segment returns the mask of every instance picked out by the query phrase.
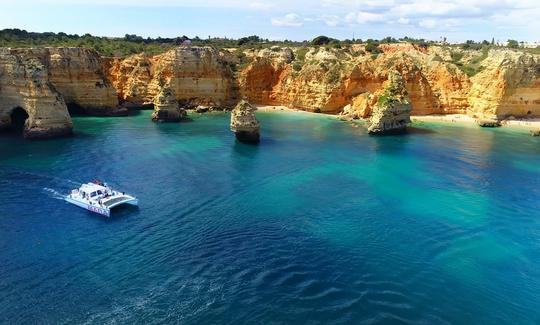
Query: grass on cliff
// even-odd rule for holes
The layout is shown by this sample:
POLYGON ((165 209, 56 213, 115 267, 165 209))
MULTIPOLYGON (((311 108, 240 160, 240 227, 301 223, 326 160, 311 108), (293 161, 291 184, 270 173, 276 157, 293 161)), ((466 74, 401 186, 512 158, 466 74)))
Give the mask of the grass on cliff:
POLYGON ((483 70, 482 62, 488 57, 489 52, 490 48, 489 46, 484 46, 482 50, 481 54, 475 57, 468 62, 461 62, 464 56, 464 52, 451 52, 451 62, 459 68, 463 72, 469 77, 473 77, 477 74, 483 70))

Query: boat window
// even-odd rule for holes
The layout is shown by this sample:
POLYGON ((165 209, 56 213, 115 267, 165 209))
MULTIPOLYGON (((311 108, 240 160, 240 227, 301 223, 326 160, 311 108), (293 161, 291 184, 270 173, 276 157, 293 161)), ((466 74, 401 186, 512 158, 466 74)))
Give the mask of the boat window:
POLYGON ((97 195, 97 193, 96 192, 92 192, 91 195, 91 197, 93 197, 97 195))

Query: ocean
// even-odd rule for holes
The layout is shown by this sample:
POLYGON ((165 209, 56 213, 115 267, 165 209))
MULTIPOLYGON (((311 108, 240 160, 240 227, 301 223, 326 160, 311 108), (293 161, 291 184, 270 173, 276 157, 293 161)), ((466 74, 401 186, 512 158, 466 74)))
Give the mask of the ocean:
POLYGON ((90 324, 121 323, 240 324, 351 324, 403 323, 420 324, 540 324, 540 140, 522 131, 440 123, 417 123, 403 136, 369 137, 365 129, 327 116, 287 112, 257 112, 262 127, 260 145, 239 144, 229 130, 228 113, 191 114, 191 121, 176 124, 152 123, 148 110, 123 118, 74 117, 74 137, 43 141, 27 141, 15 135, 0 135, 0 323, 90 324), (119 208, 109 219, 64 202, 62 197, 81 183, 98 178, 139 197, 139 208, 119 208))

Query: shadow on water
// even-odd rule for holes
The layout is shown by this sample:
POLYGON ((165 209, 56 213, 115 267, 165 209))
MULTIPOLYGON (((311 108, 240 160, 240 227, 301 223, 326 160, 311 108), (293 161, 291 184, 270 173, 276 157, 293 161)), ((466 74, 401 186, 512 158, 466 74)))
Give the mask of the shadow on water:
POLYGON ((407 136, 421 134, 434 134, 438 133, 434 130, 426 128, 414 127, 408 127, 406 133, 403 134, 407 136))
POLYGON ((141 115, 141 109, 135 108, 137 109, 133 108, 129 108, 128 111, 128 116, 136 116, 141 115))
MULTIPOLYGON (((234 153, 238 154, 244 157, 252 157, 258 154, 261 145, 265 145, 265 144, 262 138, 260 143, 244 143, 239 141, 235 139, 234 142, 232 149, 233 148, 234 153)), ((272 140, 270 140, 270 143, 272 143, 272 140)))

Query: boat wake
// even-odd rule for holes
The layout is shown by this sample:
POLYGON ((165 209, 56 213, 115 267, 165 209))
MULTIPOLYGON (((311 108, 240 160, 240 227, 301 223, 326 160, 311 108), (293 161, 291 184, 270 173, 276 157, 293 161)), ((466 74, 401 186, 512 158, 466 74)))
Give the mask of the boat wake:
POLYGON ((52 198, 62 200, 64 199, 65 195, 58 191, 54 189, 45 187, 45 188, 42 189, 52 198))

